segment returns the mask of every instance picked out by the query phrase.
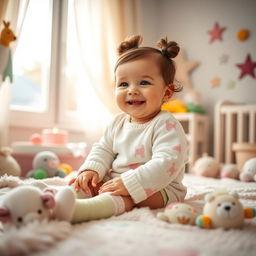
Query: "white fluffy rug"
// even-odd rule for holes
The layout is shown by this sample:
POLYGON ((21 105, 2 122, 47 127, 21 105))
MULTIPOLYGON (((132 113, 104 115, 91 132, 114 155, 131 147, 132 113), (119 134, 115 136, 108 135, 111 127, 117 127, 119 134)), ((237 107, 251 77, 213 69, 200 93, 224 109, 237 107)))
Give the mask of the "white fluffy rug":
MULTIPOLYGON (((65 236, 58 238, 51 237, 49 245, 43 241, 43 235, 35 232, 28 227, 22 228, 25 235, 34 239, 33 248, 27 246, 27 242, 22 235, 18 236, 15 233, 7 235, 14 238, 7 240, 14 245, 19 239, 28 250, 19 251, 28 255, 47 256, 65 255, 108 256, 129 256, 133 255, 152 256, 195 256, 204 255, 250 256, 255 255, 256 249, 256 218, 246 221, 245 227, 241 230, 232 230, 226 231, 221 229, 209 230, 205 230, 194 226, 166 223, 156 218, 156 213, 161 210, 153 211, 147 208, 142 208, 131 211, 120 216, 97 221, 93 221, 72 226, 67 226, 64 230, 65 236)), ((203 204, 203 198, 205 194, 212 191, 217 188, 224 188, 230 191, 236 191, 240 195, 241 201, 245 207, 256 207, 256 183, 245 183, 238 181, 227 179, 220 180, 186 175, 184 181, 188 188, 188 193, 186 198, 186 202, 191 204, 201 211, 203 204)), ((6 234, 2 234, 0 246, 0 255, 11 255, 6 249, 6 244, 5 240, 6 234)), ((47 223, 48 230, 63 232, 60 227, 56 226, 57 222, 47 223)), ((45 183, 53 185, 65 185, 57 180, 45 180, 45 183)))

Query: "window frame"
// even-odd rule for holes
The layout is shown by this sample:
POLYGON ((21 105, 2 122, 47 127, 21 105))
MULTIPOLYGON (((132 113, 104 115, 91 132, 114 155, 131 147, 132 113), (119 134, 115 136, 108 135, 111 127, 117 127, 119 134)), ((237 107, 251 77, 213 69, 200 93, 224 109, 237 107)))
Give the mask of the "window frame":
POLYGON ((74 129, 75 126, 71 124, 70 119, 66 115, 62 113, 63 106, 62 101, 64 94, 60 87, 60 73, 62 57, 60 57, 65 55, 61 54, 65 49, 66 45, 65 44, 65 25, 67 21, 67 0, 52 0, 51 11, 52 26, 51 31, 52 35, 51 40, 51 49, 49 65, 49 77, 48 82, 49 84, 47 94, 48 106, 44 112, 12 109, 10 108, 10 124, 12 127, 33 128, 39 128, 52 127, 56 126, 61 127, 68 129, 73 127, 74 129))

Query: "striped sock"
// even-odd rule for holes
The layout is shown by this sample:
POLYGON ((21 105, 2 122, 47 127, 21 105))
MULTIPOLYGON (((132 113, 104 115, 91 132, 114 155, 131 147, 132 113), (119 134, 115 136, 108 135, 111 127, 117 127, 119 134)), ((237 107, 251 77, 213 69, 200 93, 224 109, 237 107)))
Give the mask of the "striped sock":
POLYGON ((123 198, 120 196, 113 196, 109 194, 111 193, 104 193, 99 195, 92 198, 86 199, 76 199, 75 207, 72 218, 72 223, 77 223, 85 221, 101 219, 119 215, 125 212, 125 204, 123 198))

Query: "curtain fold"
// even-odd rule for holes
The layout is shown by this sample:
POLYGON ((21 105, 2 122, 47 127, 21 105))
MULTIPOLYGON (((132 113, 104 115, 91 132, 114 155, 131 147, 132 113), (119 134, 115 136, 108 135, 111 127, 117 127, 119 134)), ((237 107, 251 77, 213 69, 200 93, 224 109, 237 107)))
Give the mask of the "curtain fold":
MULTIPOLYGON (((1 0, 0 9, 0 20, 1 24, 0 27, 2 31, 3 20, 10 21, 10 27, 18 37, 20 34, 25 16, 26 12, 29 2, 29 0, 1 0)), ((3 82, 0 79, 0 147, 8 145, 8 134, 10 115, 10 104, 11 84, 8 79, 3 82)), ((14 55, 15 50, 18 40, 11 44, 12 55, 14 55)))
POLYGON ((114 67, 117 56, 117 51, 116 51, 118 44, 128 36, 129 20, 132 24, 136 19, 136 13, 134 12, 135 0, 76 0, 74 3, 74 7, 76 22, 77 35, 81 52, 81 56, 84 69, 87 73, 89 78, 90 84, 93 88, 97 96, 110 112, 114 114, 120 111, 115 104, 114 95, 114 67), (133 11, 127 12, 127 9, 131 9, 133 11), (127 17, 127 13, 129 13, 129 17, 127 17))

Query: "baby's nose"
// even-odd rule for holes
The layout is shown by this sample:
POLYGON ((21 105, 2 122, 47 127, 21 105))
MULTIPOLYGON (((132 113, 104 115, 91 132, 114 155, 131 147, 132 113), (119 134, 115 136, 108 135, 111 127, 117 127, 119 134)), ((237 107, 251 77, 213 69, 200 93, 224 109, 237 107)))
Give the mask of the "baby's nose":
POLYGON ((139 91, 137 87, 135 86, 130 86, 128 92, 129 95, 135 95, 139 94, 139 91))

